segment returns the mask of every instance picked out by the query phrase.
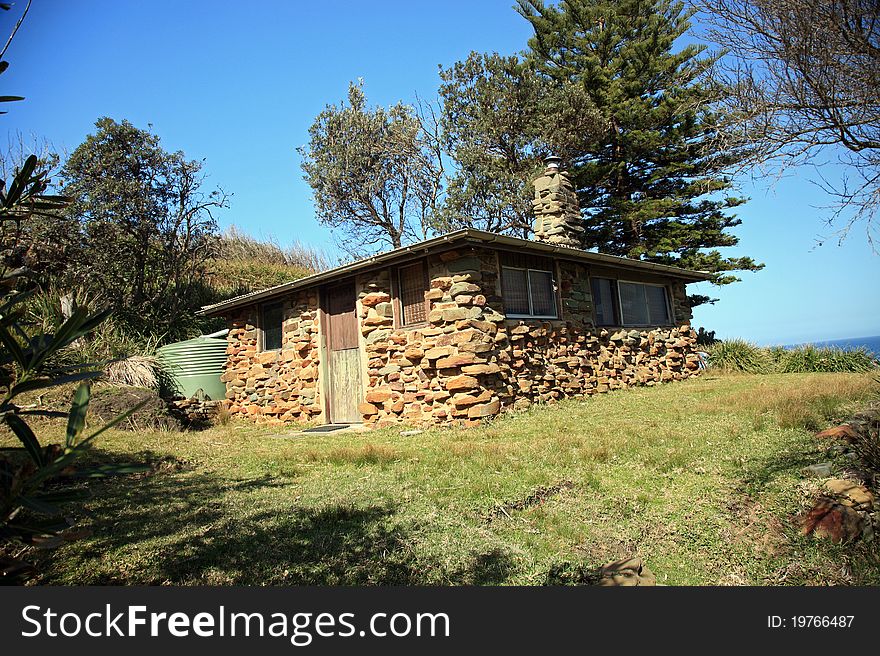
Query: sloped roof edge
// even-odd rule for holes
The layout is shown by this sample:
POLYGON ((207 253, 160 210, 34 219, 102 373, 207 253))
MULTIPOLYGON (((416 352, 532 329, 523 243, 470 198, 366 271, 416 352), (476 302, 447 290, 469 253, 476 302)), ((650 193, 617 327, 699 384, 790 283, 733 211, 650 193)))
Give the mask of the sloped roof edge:
POLYGON ((202 307, 198 314, 204 316, 214 316, 221 315, 228 311, 269 299, 291 291, 315 286, 337 278, 343 278, 378 264, 427 252, 460 242, 475 242, 488 245, 493 244, 555 255, 567 259, 590 262, 613 267, 642 270, 682 279, 688 282, 704 281, 710 279, 711 273, 697 271, 561 246, 468 228, 464 228, 413 244, 388 251, 269 288, 249 293, 202 307))

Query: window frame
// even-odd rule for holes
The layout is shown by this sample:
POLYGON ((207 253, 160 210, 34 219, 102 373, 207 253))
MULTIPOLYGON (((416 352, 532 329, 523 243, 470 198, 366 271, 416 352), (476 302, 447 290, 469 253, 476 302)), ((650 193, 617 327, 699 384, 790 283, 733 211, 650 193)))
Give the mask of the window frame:
MULTIPOLYGON (((656 326, 661 327, 675 326, 675 322, 671 300, 670 285, 665 283, 656 283, 598 275, 590 277, 592 294, 592 279, 599 279, 611 280, 615 283, 613 295, 613 311, 616 324, 599 324, 595 309, 595 302, 593 314, 596 327, 619 327, 624 328, 631 327, 635 328, 656 326), (624 322, 623 313, 623 305, 620 290, 620 283, 663 288, 664 293, 667 317, 665 323, 648 323, 644 324, 624 322)), ((649 314, 651 308, 647 307, 649 314)))
POLYGON ((538 269, 501 265, 502 298, 506 298, 506 291, 503 284, 504 273, 504 269, 519 271, 524 271, 526 275, 527 296, 529 305, 529 314, 516 314, 507 312, 506 301, 505 302, 505 317, 512 319, 536 319, 559 320, 558 288, 554 271, 545 269, 538 269), (551 315, 538 315, 534 314, 534 306, 532 297, 531 280, 530 272, 534 271, 538 273, 545 273, 550 275, 551 289, 555 314, 551 315))
MULTIPOLYGON (((646 327, 655 326, 662 327, 673 325, 672 314, 670 306, 670 296, 667 284, 652 283, 632 280, 617 279, 617 294, 618 306, 620 315, 621 327, 646 327), (663 289, 667 315, 665 323, 658 323, 650 322, 646 324, 624 323, 623 318, 623 308, 622 299, 620 296, 620 283, 657 287, 663 289)), ((646 307, 649 315, 650 313, 650 307, 647 303, 646 297, 646 307)))
POLYGON ((284 301, 274 301, 260 304, 260 328, 259 335, 260 337, 259 352, 265 352, 282 351, 284 342, 284 332, 283 328, 285 319, 284 314, 284 301), (278 306, 280 316, 279 335, 279 345, 274 348, 267 348, 266 343, 266 328, 267 324, 266 317, 266 309, 273 306, 278 306))
POLYGON ((419 259, 399 265, 392 272, 394 308, 394 320, 395 328, 406 329, 423 327, 429 324, 428 318, 431 308, 429 299, 423 299, 425 312, 425 319, 421 321, 409 323, 404 322, 406 319, 402 295, 403 286, 401 280, 401 274, 403 270, 418 265, 422 266, 423 284, 423 296, 430 288, 430 282, 428 272, 427 259, 419 259))

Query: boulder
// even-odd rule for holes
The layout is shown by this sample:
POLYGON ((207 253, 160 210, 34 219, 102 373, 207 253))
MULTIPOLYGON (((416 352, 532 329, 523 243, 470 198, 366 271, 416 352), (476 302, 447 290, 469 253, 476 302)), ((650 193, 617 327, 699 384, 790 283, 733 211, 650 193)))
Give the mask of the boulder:
POLYGON ((849 506, 838 503, 830 499, 821 499, 801 518, 801 531, 803 535, 812 535, 838 543, 854 541, 861 536, 864 526, 864 520, 861 514, 849 506))
POLYGON ((627 587, 638 586, 656 586, 656 576, 643 563, 640 558, 634 557, 613 562, 602 567, 599 571, 599 586, 623 586, 627 587))
POLYGON ((813 477, 822 478, 829 477, 832 473, 832 463, 828 462, 823 462, 805 467, 802 471, 805 475, 813 477))
POLYGON ((834 496, 843 505, 849 506, 858 510, 872 508, 874 501, 874 494, 864 486, 851 480, 841 479, 832 479, 824 482, 824 488, 834 496))
POLYGON ((858 436, 851 426, 847 424, 842 424, 842 425, 829 428, 822 431, 817 434, 816 437, 822 439, 843 439, 849 441, 853 440, 858 436))

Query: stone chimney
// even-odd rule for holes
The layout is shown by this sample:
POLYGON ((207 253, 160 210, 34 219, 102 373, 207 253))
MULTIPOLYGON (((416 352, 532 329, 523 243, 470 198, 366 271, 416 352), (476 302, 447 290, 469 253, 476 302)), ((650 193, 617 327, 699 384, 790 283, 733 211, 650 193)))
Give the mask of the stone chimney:
POLYGON ((535 216, 534 228, 535 240, 555 245, 577 248, 582 248, 582 235, 584 231, 575 189, 566 171, 560 171, 560 158, 551 156, 545 159, 545 172, 534 181, 535 195, 532 203, 535 216))

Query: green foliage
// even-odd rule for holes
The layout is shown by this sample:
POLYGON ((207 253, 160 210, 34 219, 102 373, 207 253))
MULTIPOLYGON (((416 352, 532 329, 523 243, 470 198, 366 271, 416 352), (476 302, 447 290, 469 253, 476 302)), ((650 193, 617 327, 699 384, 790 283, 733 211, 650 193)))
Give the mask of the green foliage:
POLYGON ((202 162, 186 159, 182 152, 169 153, 162 148, 158 137, 125 121, 118 123, 107 117, 96 122, 97 131, 76 148, 62 169, 65 193, 73 199, 67 213, 81 225, 82 255, 67 272, 68 279, 83 282, 94 295, 101 294, 119 320, 138 333, 165 334, 171 339, 187 337, 198 329, 192 312, 197 309, 206 266, 216 247, 216 225, 213 212, 226 206, 226 196, 219 190, 203 192, 202 162))
MULTIPOLYGON (((71 525, 61 517, 60 503, 79 499, 78 493, 54 486, 47 489, 46 484, 62 475, 66 477, 91 477, 138 471, 138 466, 124 465, 97 470, 76 466, 74 461, 99 435, 137 410, 137 406, 90 434, 86 433, 86 417, 90 396, 90 382, 102 374, 96 368, 82 365, 60 366, 52 364, 58 353, 84 337, 105 319, 107 312, 91 313, 82 308, 77 309, 52 333, 31 333, 17 321, 17 307, 26 297, 26 293, 13 293, 3 297, 0 313, 0 375, 3 392, 0 402, 0 419, 15 435, 21 443, 23 452, 7 449, 0 451, 0 541, 15 540, 45 547, 59 545, 73 535, 65 532, 71 525), (68 413, 65 439, 62 445, 42 445, 27 421, 27 417, 46 413, 21 407, 15 401, 23 394, 75 382, 80 382, 68 413)), ((20 562, 6 562, 3 569, 22 574, 26 570, 20 562)))
POLYGON ((863 347, 856 349, 844 349, 836 347, 818 347, 810 344, 789 349, 779 346, 763 348, 741 339, 732 339, 718 342, 708 348, 710 366, 726 371, 752 373, 863 373, 876 370, 880 365, 875 357, 863 347))
POLYGON ((601 120, 591 100, 578 85, 554 85, 536 73, 532 64, 516 56, 489 55, 472 52, 466 60, 440 72, 442 82, 439 91, 442 101, 441 124, 446 145, 458 167, 449 181, 445 202, 438 220, 439 229, 447 230, 462 227, 476 227, 490 231, 528 236, 533 222, 531 181, 541 172, 543 159, 550 153, 570 157, 581 152, 588 141, 596 138, 602 129, 601 120))
POLYGON ((397 248, 405 242, 424 237, 429 229, 439 196, 441 172, 440 164, 422 129, 421 121, 412 107, 399 103, 388 109, 381 108, 369 109, 361 85, 352 83, 349 88, 347 104, 329 105, 318 116, 309 130, 310 142, 300 149, 304 178, 313 189, 316 213, 320 222, 330 227, 347 253, 358 255, 388 247, 397 248))
POLYGON ((741 222, 725 212, 745 201, 727 194, 732 181, 724 174, 742 155, 725 149, 717 138, 724 119, 715 108, 726 92, 706 79, 716 59, 702 56, 704 46, 691 44, 676 51, 677 42, 689 30, 689 12, 670 0, 566 0, 557 7, 546 6, 541 0, 519 0, 519 10, 536 31, 529 43, 529 56, 539 73, 558 84, 581 84, 609 128, 572 160, 571 168, 586 217, 585 246, 614 254, 716 273, 714 281, 721 285, 738 279, 724 272, 737 269, 754 270, 762 268, 749 258, 724 258, 715 248, 733 246, 739 241, 726 230, 741 222))
MULTIPOLYGON (((757 270, 764 266, 747 257, 724 257, 718 249, 737 245, 738 239, 728 231, 741 222, 728 212, 745 201, 731 193, 732 183, 727 172, 747 155, 742 146, 730 147, 725 139, 729 116, 720 109, 730 90, 709 79, 717 58, 704 55, 704 46, 694 44, 678 47, 690 26, 690 13, 671 0, 566 0, 551 6, 539 0, 518 0, 518 10, 535 31, 522 58, 474 54, 442 73, 443 129, 458 168, 449 185, 447 205, 440 217, 456 226, 474 217, 478 225, 513 232, 527 231, 530 225, 529 184, 541 155, 552 149, 565 159, 575 182, 586 225, 584 246, 602 252, 711 272, 717 285, 736 281, 735 270, 757 270)), ((692 299, 694 305, 712 300, 703 296, 692 299)))
MULTIPOLYGON (((107 317, 108 311, 91 312, 83 307, 73 308, 54 331, 48 332, 39 323, 26 321, 26 304, 36 289, 33 255, 29 251, 23 228, 38 217, 51 221, 70 201, 64 197, 45 194, 49 186, 48 171, 40 168, 38 158, 32 155, 25 159, 9 184, 0 180, 0 374, 0 420, 17 438, 22 448, 0 450, 0 542, 12 540, 46 548, 55 547, 74 538, 58 504, 82 499, 81 491, 57 483, 58 477, 97 477, 140 470, 138 466, 122 465, 92 469, 75 465, 75 459, 103 432, 126 418, 136 407, 94 432, 87 433, 86 418, 90 397, 89 382, 101 374, 94 365, 78 363, 71 365, 59 364, 57 355, 84 338, 107 317), (79 383, 69 410, 63 444, 44 445, 27 422, 29 416, 54 413, 21 407, 16 402, 22 395, 72 383, 79 383)), ((18 558, 0 557, 0 574, 5 582, 20 581, 30 568, 18 558)), ((0 74, 8 66, 0 62, 0 74)))
POLYGON ((778 371, 782 373, 842 372, 867 372, 877 368, 878 364, 876 359, 863 347, 856 349, 844 349, 836 347, 819 347, 812 345, 805 345, 790 349, 782 349, 781 353, 777 351, 778 355, 778 371))
POLYGON ((767 373, 770 369, 770 363, 765 350, 750 342, 740 339, 732 339, 719 342, 708 348, 708 362, 711 367, 730 372, 757 373, 767 373))
POLYGON ((715 337, 715 331, 706 331, 705 327, 700 327, 697 333, 696 344, 702 346, 710 346, 715 344, 719 341, 715 337))
POLYGON ((331 260, 324 252, 297 242, 287 248, 283 248, 273 239, 259 240, 239 231, 234 226, 220 236, 216 254, 208 264, 206 281, 214 297, 204 302, 211 303, 245 293, 285 283, 332 267, 331 260))

